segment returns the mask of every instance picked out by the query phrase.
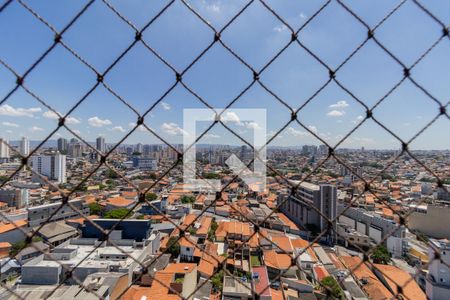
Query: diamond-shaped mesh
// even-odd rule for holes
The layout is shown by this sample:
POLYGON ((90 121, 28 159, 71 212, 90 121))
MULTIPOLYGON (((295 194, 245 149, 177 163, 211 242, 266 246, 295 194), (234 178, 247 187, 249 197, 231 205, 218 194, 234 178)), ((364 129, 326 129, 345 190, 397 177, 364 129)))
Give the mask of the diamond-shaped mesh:
MULTIPOLYGON (((107 243, 136 263, 132 279, 116 298, 121 298, 146 276, 154 280, 152 284, 168 290, 174 297, 192 299, 193 295, 212 279, 225 276, 242 283, 241 273, 228 269, 228 263, 254 247, 254 241, 264 242, 265 246, 288 258, 290 265, 283 269, 272 281, 276 281, 293 270, 303 270, 298 259, 325 236, 331 234, 342 239, 363 253, 363 260, 349 268, 350 272, 336 281, 340 284, 360 268, 367 267, 382 273, 369 259, 375 250, 400 228, 408 228, 408 218, 415 210, 399 210, 381 194, 375 180, 392 172, 392 165, 406 157, 418 167, 428 173, 441 189, 449 193, 440 174, 422 161, 419 153, 409 149, 410 144, 438 120, 450 121, 449 102, 434 95, 433 91, 416 80, 414 72, 419 63, 432 53, 435 48, 449 38, 449 27, 428 9, 425 1, 401 1, 386 12, 379 22, 370 26, 347 1, 334 0, 324 1, 298 28, 294 28, 267 0, 252 0, 245 3, 218 29, 186 0, 167 1, 143 26, 138 26, 109 1, 105 0, 96 2, 132 33, 130 44, 123 48, 109 50, 118 54, 107 67, 100 69, 92 64, 66 41, 65 37, 70 28, 83 21, 82 16, 91 10, 95 1, 86 2, 68 23, 59 29, 39 14, 27 0, 6 0, 0 6, 0 17, 15 5, 41 23, 53 34, 54 38, 48 47, 22 72, 17 71, 1 57, 0 62, 15 78, 15 82, 7 82, 12 88, 1 98, 0 105, 4 105, 18 92, 26 93, 56 115, 59 121, 57 127, 35 148, 26 157, 17 152, 22 164, 0 183, 0 188, 5 186, 23 170, 27 170, 61 194, 60 206, 38 226, 28 232, 19 226, 4 213, 0 214, 26 236, 26 241, 18 251, 30 246, 42 251, 34 242, 35 238, 45 225, 51 222, 53 216, 63 209, 69 207, 79 215, 85 223, 89 223, 103 234, 103 239, 83 259, 73 266, 47 253, 46 259, 51 260, 64 270, 64 277, 52 291, 46 294, 47 298, 57 295, 63 285, 73 284, 95 297, 104 298, 99 290, 77 278, 76 268, 107 243), (181 89, 216 114, 209 98, 201 96, 185 79, 185 75, 214 48, 218 46, 238 62, 249 75, 249 83, 224 105, 225 109, 217 114, 222 115, 253 87, 261 88, 290 112, 290 118, 284 121, 280 129, 272 134, 263 148, 267 147, 284 131, 292 126, 300 127, 323 144, 329 152, 312 169, 306 168, 298 182, 290 180, 269 162, 263 161, 281 189, 287 191, 288 196, 278 202, 269 214, 260 219, 249 216, 237 205, 231 205, 231 217, 249 224, 249 236, 241 244, 228 239, 231 251, 228 257, 219 256, 207 246, 196 244, 187 233, 194 229, 195 223, 210 213, 229 186, 237 182, 239 175, 235 174, 210 203, 202 208, 200 213, 187 223, 179 224, 168 217, 145 196, 170 174, 180 169, 184 152, 166 140, 146 123, 146 119, 154 110, 174 89, 181 89), (311 179, 321 170, 326 170, 331 160, 346 169, 362 183, 360 193, 355 193, 348 205, 333 218, 329 218, 313 205, 306 203, 309 209, 320 215, 328 225, 326 229, 310 237, 307 246, 297 253, 289 252, 272 237, 267 228, 269 221, 289 199, 296 199, 301 185, 311 179), (69 118, 95 91, 102 88, 134 114, 136 122, 120 141, 103 153, 99 151, 68 125, 69 118), (29 160, 58 130, 63 128, 68 131, 99 157, 98 164, 87 171, 83 179, 71 190, 62 189, 28 167, 29 160), (67 50, 67 54, 81 63, 96 80, 70 108, 65 114, 61 114, 26 83, 30 74, 39 72, 38 68, 58 47, 67 50), (139 46, 144 48, 152 58, 160 62, 173 76, 173 80, 167 89, 143 113, 116 90, 113 84, 108 84, 108 77, 130 51, 139 46), (203 42, 206 46, 183 68, 176 67, 145 38, 145 33, 155 27, 158 20, 167 14, 173 5, 179 5, 188 11, 191 17, 202 23, 210 35, 210 40, 203 42), (111 171, 121 180, 138 192, 138 200, 127 213, 108 230, 103 229, 70 201, 91 178, 111 171), (269 15, 277 19, 292 37, 288 42, 274 52, 260 68, 255 67, 228 42, 223 37, 235 23, 247 17, 246 12, 256 5, 262 6, 269 15), (117 167, 112 157, 115 152, 136 130, 145 130, 169 148, 177 157, 173 165, 167 166, 156 175, 151 185, 144 187, 138 186, 117 167), (298 47, 329 76, 309 97, 298 101, 298 107, 294 107, 271 87, 271 82, 264 79, 264 74, 282 57, 283 53, 293 47, 298 47), (371 43, 390 58, 393 64, 403 70, 403 77, 392 83, 384 95, 371 104, 352 92, 352 88, 340 79, 340 74, 366 46, 371 43), (158 253, 150 259, 141 260, 130 255, 109 236, 142 204, 146 204, 156 211, 163 221, 174 226, 175 232, 158 253), (359 118, 349 132, 342 132, 338 142, 333 146, 312 127, 305 123, 301 116, 322 91, 331 85, 335 85, 361 106, 365 111, 365 116, 359 118), (321 58, 315 49, 301 38, 312 22, 320 22, 328 7, 334 5, 355 21, 354 26, 368 34, 334 67, 321 58), (438 30, 432 34, 438 37, 431 43, 410 63, 406 63, 377 36, 377 32, 406 5, 412 5, 435 23, 438 30), (346 237, 339 234, 334 224, 354 204, 368 195, 391 210, 397 222, 391 231, 369 249, 363 249, 346 237), (437 108, 433 118, 409 139, 403 139, 392 129, 381 121, 376 109, 405 83, 411 84, 430 101, 429 105, 437 108), (370 121, 398 142, 400 150, 378 167, 369 179, 355 171, 339 148, 356 131, 370 121), (215 266, 213 275, 197 284, 188 296, 174 286, 168 284, 148 268, 169 252, 171 247, 181 242, 189 244, 210 264, 215 266)), ((222 126, 231 134, 253 150, 257 150, 240 133, 218 118, 219 122, 214 122, 197 138, 196 143, 215 126, 222 126)), ((254 285, 250 283, 241 285, 254 295, 263 293, 270 288, 270 284, 256 293, 254 285)), ((408 298, 403 294, 403 289, 414 277, 392 291, 396 297, 408 298)), ((332 298, 334 290, 319 281, 317 287, 332 298)), ((9 284, 1 282, 1 286, 10 294, 23 299, 9 284)), ((441 260, 439 250, 431 247, 435 252, 434 260, 441 260)), ((417 238, 428 244, 427 239, 418 233, 417 238)), ((281 294, 284 299, 289 298, 281 287, 281 294)), ((2 270, 9 264, 9 260, 2 264, 2 270)), ((11 151, 15 151, 12 146, 6 145, 11 151)), ((196 170, 199 179, 203 175, 196 170)), ((252 166, 253 160, 246 165, 252 166)), ((444 132, 442 138, 448 138, 444 132)), ((390 279, 388 274, 383 276, 390 279)))

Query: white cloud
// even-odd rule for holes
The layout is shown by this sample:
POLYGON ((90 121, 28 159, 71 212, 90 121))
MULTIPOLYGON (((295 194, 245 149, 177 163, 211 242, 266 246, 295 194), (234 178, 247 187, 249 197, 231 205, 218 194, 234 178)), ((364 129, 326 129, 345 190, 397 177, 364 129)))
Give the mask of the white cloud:
POLYGON ((182 135, 186 133, 182 128, 180 128, 178 124, 174 123, 163 123, 161 127, 162 130, 166 133, 170 135, 182 135))
POLYGON ((290 127, 287 130, 287 132, 291 135, 296 137, 307 136, 309 133, 302 131, 294 129, 296 128, 290 127))
POLYGON ((12 134, 14 132, 11 130, 6 130, 7 133, 12 134))
POLYGON ((110 120, 106 119, 103 120, 96 116, 88 119, 89 126, 90 125, 94 127, 102 127, 107 125, 111 125, 113 123, 110 120))
POLYGON ((286 25, 282 24, 280 25, 278 25, 273 28, 273 30, 280 33, 287 30, 288 29, 286 25))
POLYGON ((120 132, 124 133, 125 131, 125 129, 121 126, 116 126, 110 129, 113 131, 120 132))
POLYGON ((306 126, 308 127, 308 129, 312 131, 312 132, 317 134, 318 131, 316 126, 310 125, 306 126))
MULTIPOLYGON (((59 114, 60 115, 62 115, 62 114, 58 112, 58 114, 52 111, 49 110, 43 113, 43 117, 50 119, 52 119, 56 120, 60 118, 59 114)), ((66 124, 79 124, 80 122, 80 120, 74 117, 68 116, 66 119, 66 124)))
POLYGON ((18 117, 24 116, 29 117, 34 117, 34 114, 41 111, 41 108, 37 107, 27 108, 15 108, 7 104, 3 104, 5 105, 0 106, 0 115, 5 115, 7 116, 18 117))
POLYGON ((344 115, 345 113, 344 111, 340 110, 333 110, 329 112, 328 111, 327 115, 333 117, 340 117, 344 115))
POLYGON ((202 4, 205 9, 210 12, 215 13, 220 13, 221 11, 221 9, 220 2, 213 3, 212 4, 210 0, 202 0, 202 4))
POLYGON ((81 135, 81 132, 80 131, 75 129, 76 130, 72 130, 75 134, 80 135, 81 135))
POLYGON ((220 136, 216 134, 206 133, 208 134, 206 134, 202 137, 207 138, 217 139, 221 137, 220 136))
POLYGON ((36 126, 32 126, 34 127, 29 128, 29 131, 34 132, 42 131, 45 129, 36 126))
POLYGON ((256 130, 261 129, 261 128, 258 123, 254 122, 248 122, 245 124, 246 128, 256 130))
POLYGON ((170 104, 169 104, 165 102, 161 102, 162 108, 165 110, 170 110, 171 108, 170 104))
POLYGON ((333 104, 329 105, 329 108, 335 108, 342 109, 347 107, 350 105, 344 100, 340 100, 342 101, 339 101, 333 104))
POLYGON ((221 120, 226 123, 228 122, 230 123, 234 123, 240 126, 242 126, 243 125, 240 120, 240 119, 236 113, 234 112, 230 112, 226 111, 221 117, 221 120))
POLYGON ((352 121, 352 123, 357 124, 363 120, 365 118, 361 115, 358 115, 355 120, 352 121))
MULTIPOLYGON (((138 126, 137 130, 142 131, 140 132, 144 132, 148 131, 147 128, 146 129, 143 125, 139 125, 141 126, 138 126)), ((131 122, 127 125, 131 128, 134 128, 136 125, 136 123, 132 122, 131 122)))
POLYGON ((2 122, 2 125, 9 127, 13 127, 17 128, 20 127, 18 124, 10 122, 4 121, 6 122, 2 122))
POLYGON ((299 14, 299 17, 302 19, 306 19, 307 17, 303 12, 299 14))
MULTIPOLYGON (((273 137, 277 132, 276 132, 272 130, 267 133, 267 138, 269 139, 273 137)), ((275 138, 275 139, 280 138, 284 137, 282 136, 284 135, 278 134, 275 138)))

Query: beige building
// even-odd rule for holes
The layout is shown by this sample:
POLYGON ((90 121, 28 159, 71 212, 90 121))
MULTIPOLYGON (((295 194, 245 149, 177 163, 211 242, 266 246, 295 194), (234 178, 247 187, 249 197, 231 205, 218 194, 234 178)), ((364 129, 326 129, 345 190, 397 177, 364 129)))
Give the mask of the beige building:
POLYGON ((413 213, 409 216, 408 221, 408 226, 411 230, 415 230, 419 231, 428 236, 435 238, 445 238, 450 239, 450 206, 445 205, 429 205, 426 207, 417 207, 413 213))

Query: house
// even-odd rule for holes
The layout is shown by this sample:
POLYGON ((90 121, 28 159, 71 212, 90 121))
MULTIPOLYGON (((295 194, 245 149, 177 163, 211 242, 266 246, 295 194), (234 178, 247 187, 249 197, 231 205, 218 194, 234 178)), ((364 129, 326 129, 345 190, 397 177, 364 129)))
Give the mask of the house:
POLYGON ((78 231, 73 227, 67 224, 63 221, 59 221, 57 222, 48 223, 44 225, 37 231, 37 235, 43 238, 46 243, 53 246, 57 246, 69 240, 78 236, 78 231))
POLYGON ((0 242, 8 242, 12 244, 23 241, 25 240, 26 236, 25 232, 27 232, 28 231, 27 226, 27 221, 25 220, 20 220, 12 222, 4 221, 0 222, 0 242))
POLYGON ((250 283, 243 279, 238 279, 234 277, 228 276, 224 276, 223 289, 222 294, 223 292, 223 299, 227 299, 231 298, 244 300, 245 299, 251 299, 253 298, 252 293, 252 289, 250 283))
POLYGON ((197 287, 197 265, 193 263, 171 263, 163 270, 155 272, 154 279, 150 287, 145 287, 134 285, 123 295, 121 299, 126 300, 140 300, 144 299, 169 300, 176 300, 187 297, 194 293, 197 287))
POLYGON ((194 253, 195 249, 198 249, 193 245, 197 245, 198 238, 190 236, 187 232, 186 236, 182 237, 179 239, 180 251, 180 258, 182 261, 186 261, 190 262, 194 261, 194 253))
POLYGON ((378 264, 373 264, 372 270, 382 283, 395 295, 400 294, 400 289, 397 287, 401 287, 401 293, 402 298, 411 299, 425 300, 426 296, 412 276, 410 274, 395 266, 378 264))
POLYGON ((136 201, 131 200, 124 198, 120 196, 116 196, 118 197, 113 197, 109 198, 103 203, 105 206, 105 210, 108 211, 121 208, 130 209, 135 205, 136 201))
POLYGON ((3 258, 7 257, 9 256, 9 252, 11 248, 12 245, 8 242, 0 242, 0 259, 3 258))

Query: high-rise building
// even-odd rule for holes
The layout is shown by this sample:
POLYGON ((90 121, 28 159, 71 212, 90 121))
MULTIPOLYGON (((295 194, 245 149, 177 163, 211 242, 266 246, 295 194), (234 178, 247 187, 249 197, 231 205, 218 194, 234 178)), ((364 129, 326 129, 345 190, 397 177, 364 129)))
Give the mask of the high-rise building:
POLYGON ((48 177, 48 179, 57 181, 59 183, 66 183, 66 156, 58 152, 44 155, 32 156, 32 166, 34 171, 44 176, 48 177))
POLYGON ((74 158, 78 158, 81 157, 84 149, 82 148, 84 148, 82 143, 78 143, 78 142, 76 143, 71 143, 70 142, 68 151, 70 156, 74 158))
POLYGON ((27 156, 30 152, 30 144, 29 140, 26 137, 22 137, 20 144, 20 152, 23 156, 27 156))
POLYGON ((68 150, 68 143, 67 139, 63 138, 59 138, 57 141, 57 148, 59 152, 67 152, 68 150))
POLYGON ((445 239, 440 240, 430 239, 429 243, 428 256, 429 262, 428 269, 428 273, 426 277, 426 294, 428 299, 435 300, 448 299, 450 294, 450 242, 449 240, 445 239), (436 253, 439 253, 439 259, 436 259, 436 253))
POLYGON ((9 150, 10 150, 8 146, 8 141, 2 138, 0 138, 0 159, 6 159, 10 158, 10 154, 9 150))
MULTIPOLYGON (((294 196, 290 196, 286 201, 285 200, 279 209, 295 222, 302 226, 312 228, 320 232, 328 230, 328 219, 332 220, 336 217, 337 211, 337 191, 336 186, 328 184, 317 185, 312 183, 302 182, 294 196)), ((336 221, 333 225, 334 230, 329 230, 326 236, 328 236, 330 242, 336 241, 336 221)))
POLYGON ((136 143, 135 151, 141 153, 143 153, 143 144, 139 143, 137 145, 136 143))
POLYGON ((96 148, 98 151, 105 152, 106 150, 105 138, 101 136, 99 136, 96 140, 96 148))

